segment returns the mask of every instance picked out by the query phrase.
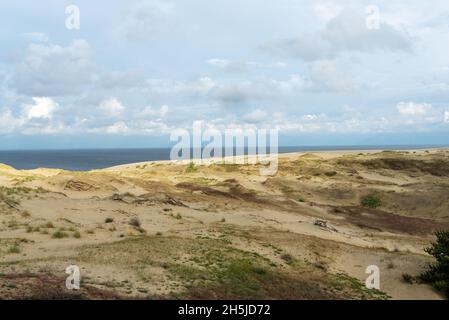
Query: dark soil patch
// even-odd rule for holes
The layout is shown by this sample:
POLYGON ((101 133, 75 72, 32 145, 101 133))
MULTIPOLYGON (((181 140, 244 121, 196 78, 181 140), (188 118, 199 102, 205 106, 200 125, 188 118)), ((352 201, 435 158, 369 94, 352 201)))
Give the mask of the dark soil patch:
POLYGON ((412 217, 408 217, 394 214, 380 210, 367 208, 355 207, 346 207, 342 208, 334 209, 334 213, 343 215, 348 222, 362 228, 367 228, 381 231, 385 231, 415 235, 429 235, 438 230, 445 229, 449 230, 449 224, 427 219, 412 217))

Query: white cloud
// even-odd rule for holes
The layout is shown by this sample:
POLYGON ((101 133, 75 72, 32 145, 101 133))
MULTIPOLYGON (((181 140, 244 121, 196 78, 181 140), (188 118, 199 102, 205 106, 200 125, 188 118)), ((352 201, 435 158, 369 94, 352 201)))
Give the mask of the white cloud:
POLYGON ((303 116, 300 118, 304 121, 314 121, 322 119, 326 117, 326 115, 324 114, 308 114, 303 116))
POLYGON ((167 115, 169 111, 169 107, 166 105, 162 105, 159 110, 155 109, 150 106, 145 107, 139 114, 142 117, 158 117, 163 118, 167 115))
POLYGON ((115 117, 120 116, 125 109, 125 108, 119 100, 115 98, 111 98, 101 102, 99 107, 106 115, 115 117))
POLYGON ((445 123, 449 123, 449 111, 445 111, 444 114, 444 115, 443 119, 445 123))
POLYGON ((33 97, 34 104, 28 104, 24 106, 24 112, 25 118, 30 119, 36 118, 49 119, 53 118, 53 113, 58 109, 59 105, 55 101, 50 98, 46 97, 33 97))
POLYGON ((74 94, 79 94, 81 88, 84 88, 91 83, 95 67, 92 61, 93 52, 88 43, 84 40, 74 40, 69 47, 64 47, 57 45, 42 43, 34 43, 30 44, 27 50, 25 60, 18 65, 12 80, 15 87, 19 93, 34 96, 58 96, 74 94))
POLYGON ((167 105, 163 105, 160 110, 160 113, 161 117, 165 117, 168 113, 169 111, 169 107, 167 105))
POLYGON ((66 132, 67 129, 64 122, 56 119, 56 114, 60 108, 59 109, 59 104, 52 99, 47 97, 33 97, 33 104, 24 104, 19 115, 15 116, 9 108, 3 108, 0 113, 0 133, 8 133, 19 132, 22 134, 30 135, 37 134, 54 134, 64 132, 66 132))
POLYGON ((426 115, 426 113, 432 109, 432 105, 425 103, 404 102, 403 102, 399 102, 396 107, 399 113, 402 115, 421 116, 426 115))
MULTIPOLYGON (((28 16, 6 4, 1 8, 6 15, 17 17, 10 29, 20 30, 7 36, 8 49, 0 52, 0 106, 9 106, 0 110, 0 132, 39 134, 49 133, 136 134, 158 134, 183 125, 191 125, 192 119, 202 119, 209 123, 219 123, 223 126, 269 125, 293 132, 372 132, 378 130, 393 132, 448 130, 449 118, 445 94, 449 91, 449 58, 443 53, 448 51, 449 31, 446 25, 449 10, 442 0, 429 10, 414 1, 410 4, 382 2, 380 30, 367 30, 365 4, 353 1, 318 0, 272 0, 262 3, 255 1, 232 7, 225 1, 194 1, 188 4, 173 0, 136 0, 125 2, 110 2, 107 15, 98 15, 97 28, 88 28, 70 35, 85 35, 90 41, 60 39, 64 42, 53 43, 43 31, 52 29, 51 4, 48 18, 28 16), (258 47, 265 42, 276 57, 271 59, 258 47), (369 83, 377 85, 376 90, 364 90, 369 83), (40 97, 47 100, 35 101, 31 97, 40 97), (430 24, 436 17, 438 24, 430 24), (131 44, 123 40, 139 41, 131 44), (33 30, 29 26, 40 26, 33 30)), ((105 11, 100 4, 92 2, 85 9, 93 13, 105 11)))
POLYGON ((22 121, 20 119, 16 119, 9 108, 5 107, 1 109, 0 114, 0 133, 9 133, 15 130, 16 127, 21 125, 22 121))
POLYGON ((122 121, 123 122, 118 122, 111 125, 106 128, 106 133, 112 134, 116 134, 127 133, 129 129, 127 125, 122 121))

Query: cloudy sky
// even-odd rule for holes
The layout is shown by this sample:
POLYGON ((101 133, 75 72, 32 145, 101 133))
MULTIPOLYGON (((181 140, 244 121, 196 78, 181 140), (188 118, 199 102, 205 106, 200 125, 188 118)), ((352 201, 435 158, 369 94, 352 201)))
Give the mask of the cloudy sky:
POLYGON ((203 121, 204 127, 223 128, 278 128, 282 145, 381 144, 449 143, 449 5, 446 0, 431 0, 432 6, 422 1, 375 0, 365 1, 253 0, 154 0, 112 1, 0 0, 0 149, 21 148, 123 147, 156 147, 169 145, 169 133, 178 128, 192 128, 192 121, 203 121), (76 4, 80 10, 80 30, 66 28, 66 6, 76 4))

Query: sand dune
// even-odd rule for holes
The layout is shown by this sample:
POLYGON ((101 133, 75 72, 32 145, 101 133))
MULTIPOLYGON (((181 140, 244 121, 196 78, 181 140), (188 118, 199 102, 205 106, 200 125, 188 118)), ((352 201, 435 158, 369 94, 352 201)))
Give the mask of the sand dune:
POLYGON ((439 299, 443 297, 426 285, 418 283, 409 284, 402 281, 402 273, 418 275, 431 258, 422 251, 433 239, 432 233, 439 229, 449 229, 449 151, 444 149, 403 151, 350 151, 280 154, 278 173, 272 177, 261 177, 258 165, 231 165, 216 159, 203 164, 152 162, 126 165, 88 172, 73 172, 53 169, 19 170, 0 164, 0 298, 86 297, 96 299, 109 299, 133 297, 166 298, 204 298, 385 299, 439 299), (65 290, 65 268, 73 263, 82 269, 82 289, 76 292, 65 290), (366 266, 379 265, 381 272, 381 293, 364 288, 366 266))

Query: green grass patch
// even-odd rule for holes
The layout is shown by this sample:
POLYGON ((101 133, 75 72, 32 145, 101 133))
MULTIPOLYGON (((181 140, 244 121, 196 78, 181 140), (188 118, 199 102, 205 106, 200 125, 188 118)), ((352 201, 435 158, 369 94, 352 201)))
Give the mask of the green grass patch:
POLYGON ((361 204, 363 207, 370 208, 377 208, 381 206, 381 202, 380 198, 376 195, 375 194, 371 194, 371 195, 364 196, 361 200, 361 204))

